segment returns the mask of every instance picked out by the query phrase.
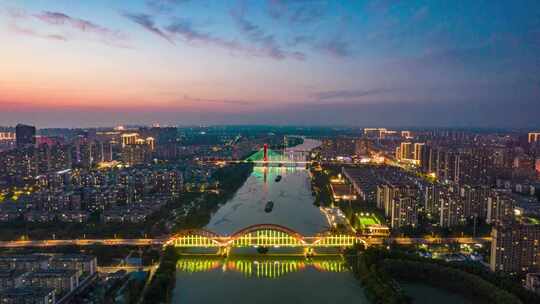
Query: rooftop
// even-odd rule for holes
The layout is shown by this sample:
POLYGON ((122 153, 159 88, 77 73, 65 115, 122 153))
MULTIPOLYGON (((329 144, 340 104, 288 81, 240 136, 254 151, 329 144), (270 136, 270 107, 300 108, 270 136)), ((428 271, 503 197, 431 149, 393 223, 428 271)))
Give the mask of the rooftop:
POLYGON ((73 276, 77 273, 75 270, 63 269, 49 269, 45 270, 40 270, 34 271, 29 274, 29 277, 69 277, 73 276))
POLYGON ((23 271, 12 269, 8 270, 0 270, 0 279, 7 279, 17 277, 24 274, 25 272, 23 271))
POLYGON ((19 287, 17 288, 10 288, 2 290, 0 290, 0 297, 30 297, 34 296, 39 297, 43 297, 51 294, 55 292, 53 288, 38 287, 19 287))
POLYGON ((90 261, 96 258, 93 256, 81 254, 64 254, 60 255, 54 256, 53 260, 66 261, 70 261, 74 260, 83 261, 90 261))
POLYGON ((29 255, 0 255, 0 261, 12 261, 29 262, 36 261, 34 262, 41 261, 45 261, 50 259, 50 256, 44 255, 31 254, 29 255))

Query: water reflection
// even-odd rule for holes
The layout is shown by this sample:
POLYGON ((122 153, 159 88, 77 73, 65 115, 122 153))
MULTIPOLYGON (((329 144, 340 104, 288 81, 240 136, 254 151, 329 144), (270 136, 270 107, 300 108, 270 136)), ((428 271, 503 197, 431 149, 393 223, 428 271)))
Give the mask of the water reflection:
POLYGON ((304 271, 309 268, 322 272, 344 272, 348 270, 345 262, 342 257, 338 256, 322 257, 313 258, 309 259, 297 257, 258 257, 254 258, 246 257, 245 258, 239 257, 224 258, 208 256, 195 256, 191 257, 183 257, 177 261, 177 270, 182 273, 194 274, 200 272, 209 272, 219 270, 223 272, 230 272, 239 273, 247 278, 276 279, 291 273, 304 271))
POLYGON ((295 172, 298 170, 302 170, 303 167, 283 166, 282 167, 276 166, 254 166, 252 175, 256 178, 256 180, 265 184, 273 183, 278 175, 284 176, 295 172))

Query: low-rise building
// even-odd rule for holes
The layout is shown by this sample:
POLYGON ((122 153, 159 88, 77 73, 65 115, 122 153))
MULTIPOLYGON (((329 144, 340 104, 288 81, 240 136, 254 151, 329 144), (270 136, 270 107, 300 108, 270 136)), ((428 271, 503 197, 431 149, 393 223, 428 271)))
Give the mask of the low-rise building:
POLYGON ((343 183, 332 183, 330 184, 334 200, 336 201, 347 200, 356 200, 356 194, 355 196, 352 190, 352 187, 343 183))
POLYGON ((40 270, 29 273, 26 277, 26 284, 35 287, 41 287, 54 288, 57 294, 61 295, 73 291, 79 284, 79 277, 76 270, 62 269, 49 269, 47 270, 40 270))
POLYGON ((93 275, 97 270, 97 260, 95 256, 84 255, 80 254, 72 254, 68 255, 62 255, 56 256, 52 259, 51 264, 52 269, 63 269, 76 270, 79 274, 79 276, 86 276, 93 275))
POLYGON ((23 271, 35 271, 49 268, 51 257, 46 255, 34 255, 4 255, 0 256, 0 265, 5 269, 13 269, 23 271))
POLYGON ((11 288, 0 290, 0 303, 5 304, 52 304, 56 303, 55 292, 54 288, 30 287, 19 287, 15 288, 11 288))
POLYGON ((21 287, 23 284, 23 279, 26 272, 18 270, 12 269, 8 270, 1 270, 0 273, 0 289, 3 289, 21 287))

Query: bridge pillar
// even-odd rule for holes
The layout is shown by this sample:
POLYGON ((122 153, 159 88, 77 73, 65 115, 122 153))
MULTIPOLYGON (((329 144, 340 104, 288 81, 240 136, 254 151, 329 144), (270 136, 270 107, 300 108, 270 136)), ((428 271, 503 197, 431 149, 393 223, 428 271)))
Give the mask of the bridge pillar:
POLYGON ((228 257, 230 253, 230 247, 228 246, 221 246, 223 247, 219 247, 217 255, 218 254, 219 256, 228 257))
POLYGON ((307 246, 309 247, 304 247, 304 255, 307 259, 307 257, 311 257, 315 255, 315 252, 313 247, 307 246))

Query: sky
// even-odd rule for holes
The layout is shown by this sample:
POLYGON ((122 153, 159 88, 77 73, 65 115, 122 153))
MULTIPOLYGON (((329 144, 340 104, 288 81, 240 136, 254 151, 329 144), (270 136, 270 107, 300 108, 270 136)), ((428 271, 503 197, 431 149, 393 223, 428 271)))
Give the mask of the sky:
POLYGON ((540 126, 540 1, 510 0, 503 1, 464 0, 342 0, 166 0, 116 1, 36 0, 28 1, 0 0, 0 125, 13 125, 19 122, 35 124, 39 127, 80 127, 159 123, 163 125, 238 124, 397 126, 536 128, 540 126))

